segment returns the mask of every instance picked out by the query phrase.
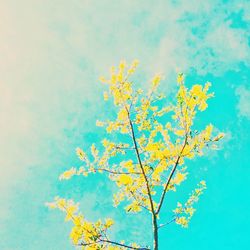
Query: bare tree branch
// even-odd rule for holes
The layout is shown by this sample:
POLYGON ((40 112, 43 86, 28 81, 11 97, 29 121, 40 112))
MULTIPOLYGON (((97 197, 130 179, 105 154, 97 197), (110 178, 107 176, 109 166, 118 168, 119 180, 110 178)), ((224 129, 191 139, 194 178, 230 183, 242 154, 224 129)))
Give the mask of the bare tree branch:
POLYGON ((83 242, 78 245, 79 246, 89 246, 99 243, 108 243, 108 244, 120 246, 127 249, 142 250, 150 250, 149 248, 139 247, 133 247, 128 245, 113 241, 106 239, 101 239, 101 238, 97 241, 89 243, 85 243, 83 242))
POLYGON ((139 175, 143 173, 137 172, 121 172, 108 169, 104 168, 94 168, 94 171, 99 172, 97 171, 102 171, 107 172, 113 174, 118 174, 116 175, 123 174, 128 174, 126 175, 134 174, 139 175))

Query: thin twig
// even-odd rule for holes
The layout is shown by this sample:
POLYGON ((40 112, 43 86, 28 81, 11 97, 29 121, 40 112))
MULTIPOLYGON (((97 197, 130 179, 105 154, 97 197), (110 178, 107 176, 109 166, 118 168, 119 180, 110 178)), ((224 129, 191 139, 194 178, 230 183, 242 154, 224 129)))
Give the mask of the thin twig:
POLYGON ((176 221, 177 216, 176 216, 171 220, 166 223, 162 224, 161 223, 158 227, 158 229, 168 225, 175 221, 176 221))

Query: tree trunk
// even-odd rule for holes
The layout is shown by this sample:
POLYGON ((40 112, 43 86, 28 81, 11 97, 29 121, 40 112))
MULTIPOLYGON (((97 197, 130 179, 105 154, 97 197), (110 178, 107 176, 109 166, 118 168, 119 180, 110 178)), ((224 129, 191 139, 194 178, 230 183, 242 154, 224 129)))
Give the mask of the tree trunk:
POLYGON ((153 250, 158 250, 158 228, 156 215, 153 214, 152 216, 153 230, 153 250))

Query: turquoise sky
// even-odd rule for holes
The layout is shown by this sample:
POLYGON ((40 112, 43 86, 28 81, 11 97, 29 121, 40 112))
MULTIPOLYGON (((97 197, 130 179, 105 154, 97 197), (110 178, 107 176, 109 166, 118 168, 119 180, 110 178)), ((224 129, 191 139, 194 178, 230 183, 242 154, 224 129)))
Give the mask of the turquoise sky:
MULTIPOLYGON (((122 208, 113 210, 110 195, 115 187, 105 178, 97 175, 87 178, 74 178, 70 181, 62 182, 58 181, 58 175, 69 167, 81 165, 75 154, 75 148, 79 146, 85 148, 94 142, 98 143, 105 133, 95 126, 95 120, 110 116, 114 109, 102 100, 103 87, 98 81, 99 76, 107 73, 110 66, 116 64, 122 59, 130 61, 136 58, 140 61, 138 79, 144 81, 151 78, 154 73, 162 72, 165 76, 161 89, 167 94, 176 90, 175 76, 179 70, 185 73, 188 84, 212 81, 215 98, 209 102, 209 109, 198 119, 200 124, 213 123, 217 129, 226 133, 226 137, 220 146, 221 150, 207 155, 190 163, 190 171, 193 175, 193 180, 186 181, 176 194, 182 199, 192 190, 200 179, 206 179, 208 188, 197 206, 197 210, 188 229, 183 229, 173 224, 160 232, 161 249, 189 250, 249 249, 250 168, 249 164, 250 146, 250 82, 250 6, 249 1, 238 0, 222 1, 195 1, 101 0, 34 0, 0 0, 0 170, 0 250, 56 250, 73 249, 68 236, 71 225, 63 222, 63 216, 60 212, 48 210, 43 204, 47 201, 51 201, 56 195, 81 201, 81 209, 87 218, 91 220, 106 216, 114 217, 117 222, 113 232, 113 238, 134 240, 146 244, 151 236, 147 229, 150 221, 142 215, 125 217, 122 208)), ((175 204, 176 200, 170 194, 170 203, 175 204)))

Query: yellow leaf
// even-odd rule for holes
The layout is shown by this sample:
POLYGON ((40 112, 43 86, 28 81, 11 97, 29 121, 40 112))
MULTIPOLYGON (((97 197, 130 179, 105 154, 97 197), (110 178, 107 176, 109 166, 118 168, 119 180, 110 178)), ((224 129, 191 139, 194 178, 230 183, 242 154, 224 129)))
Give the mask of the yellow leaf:
POLYGON ((105 101, 108 101, 108 93, 105 91, 103 95, 105 101))
POLYGON ((77 149, 76 147, 76 153, 78 156, 80 160, 84 160, 86 155, 85 154, 81 148, 80 150, 79 146, 77 149))
POLYGON ((175 134, 178 136, 184 136, 185 134, 185 130, 175 130, 175 134))
POLYGON ((118 183, 124 185, 128 185, 132 183, 133 181, 132 177, 127 174, 121 174, 119 178, 118 179, 118 183))
POLYGON ((183 83, 184 79, 184 74, 183 73, 179 73, 177 77, 177 83, 180 83, 178 84, 183 83))
POLYGON ((185 174, 178 172, 177 173, 173 180, 175 184, 177 184, 178 185, 186 179, 186 174, 185 174))
POLYGON ((68 179, 69 179, 74 175, 76 174, 76 169, 72 167, 72 168, 64 172, 64 173, 59 176, 59 180, 68 179))

